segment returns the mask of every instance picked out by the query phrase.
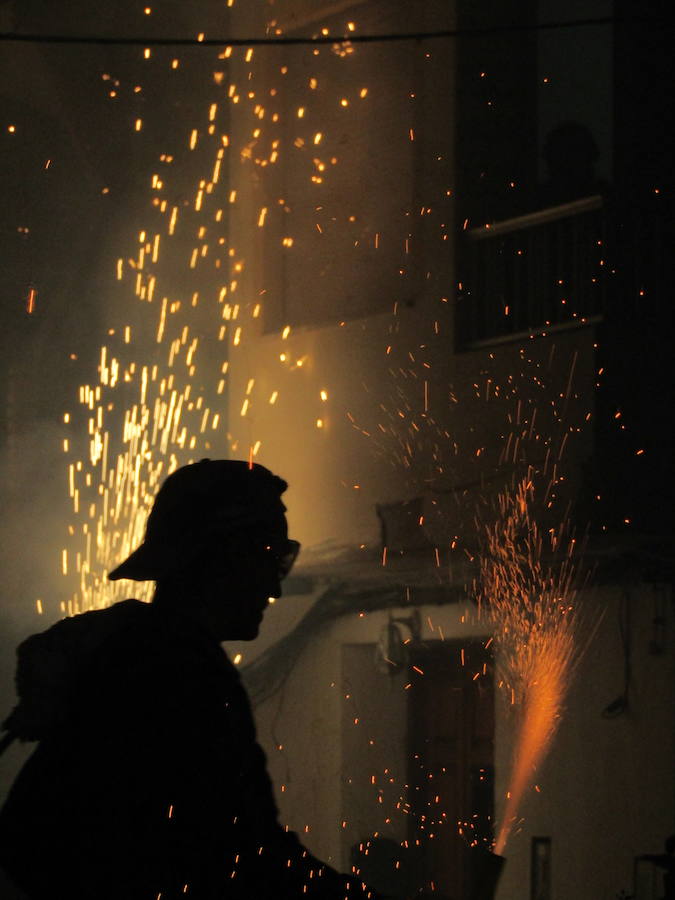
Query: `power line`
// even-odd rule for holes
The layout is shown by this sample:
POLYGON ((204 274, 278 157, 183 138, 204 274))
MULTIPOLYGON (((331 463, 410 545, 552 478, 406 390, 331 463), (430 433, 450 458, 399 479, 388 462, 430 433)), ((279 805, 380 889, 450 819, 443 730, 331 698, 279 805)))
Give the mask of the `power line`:
POLYGON ((626 18, 609 16, 552 22, 528 24, 512 24, 405 33, 322 35, 314 37, 286 36, 271 36, 252 38, 181 38, 117 37, 74 35, 63 35, 9 32, 0 33, 0 42, 9 43, 60 44, 74 44, 98 46, 185 47, 270 46, 317 45, 383 43, 421 41, 463 37, 479 37, 524 32, 541 31, 616 24, 635 24, 639 22, 650 22, 655 24, 659 21, 654 17, 643 16, 626 18))

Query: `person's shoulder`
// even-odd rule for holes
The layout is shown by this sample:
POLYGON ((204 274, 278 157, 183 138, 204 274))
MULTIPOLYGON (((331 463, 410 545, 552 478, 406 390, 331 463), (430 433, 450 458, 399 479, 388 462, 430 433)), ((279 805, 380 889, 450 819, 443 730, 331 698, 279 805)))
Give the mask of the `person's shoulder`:
POLYGON ((164 695, 171 689, 181 694, 191 689, 191 685, 207 686, 220 693, 237 675, 218 642, 210 639, 186 618, 177 617, 152 604, 141 604, 142 609, 132 607, 120 611, 120 619, 124 624, 109 643, 101 660, 101 672, 107 680, 112 679, 118 684, 128 684, 142 691, 145 687, 161 690, 164 695))

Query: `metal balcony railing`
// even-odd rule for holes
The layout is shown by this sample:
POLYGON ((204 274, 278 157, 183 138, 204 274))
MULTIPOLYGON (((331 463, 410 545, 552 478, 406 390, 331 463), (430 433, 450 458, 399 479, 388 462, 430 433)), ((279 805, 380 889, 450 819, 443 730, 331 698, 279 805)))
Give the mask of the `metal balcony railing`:
POLYGON ((513 339, 523 335, 544 332, 596 320, 606 307, 606 297, 611 276, 607 262, 607 215, 602 196, 596 195, 464 232, 460 253, 460 286, 457 301, 457 323, 458 345, 460 349, 513 339))

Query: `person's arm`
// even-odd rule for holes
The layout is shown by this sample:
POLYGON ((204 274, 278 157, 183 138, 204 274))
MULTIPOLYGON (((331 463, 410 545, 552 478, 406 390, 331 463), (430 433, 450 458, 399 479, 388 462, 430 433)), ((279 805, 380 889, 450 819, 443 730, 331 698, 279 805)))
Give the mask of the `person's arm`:
POLYGON ((253 854, 243 866, 248 869, 246 877, 259 883, 257 897, 265 897, 265 885, 275 885, 271 897, 298 898, 310 897, 319 900, 342 900, 346 897, 367 900, 383 900, 378 893, 355 877, 341 873, 317 858, 303 845, 297 834, 281 825, 264 752, 257 742, 254 723, 247 694, 242 687, 238 673, 232 668, 231 701, 227 711, 230 727, 242 743, 241 756, 245 760, 241 783, 241 832, 242 846, 248 847, 253 854))
POLYGON ((271 783, 267 774, 265 754, 257 743, 251 748, 246 782, 244 832, 247 836, 245 843, 254 848, 254 858, 248 864, 253 870, 254 880, 275 885, 278 892, 271 895, 275 897, 302 898, 307 897, 319 900, 339 900, 357 898, 364 900, 385 900, 375 890, 354 876, 341 873, 316 857, 304 846, 295 832, 286 829, 280 825, 271 783))
POLYGON ((226 890, 231 894, 258 900, 341 900, 345 899, 381 900, 377 893, 352 876, 341 874, 312 855, 294 833, 281 826, 264 753, 257 742, 249 701, 236 672, 229 661, 168 652, 155 660, 146 657, 135 681, 134 743, 138 746, 147 777, 144 799, 154 810, 155 833, 150 843, 165 894, 183 883, 226 890))

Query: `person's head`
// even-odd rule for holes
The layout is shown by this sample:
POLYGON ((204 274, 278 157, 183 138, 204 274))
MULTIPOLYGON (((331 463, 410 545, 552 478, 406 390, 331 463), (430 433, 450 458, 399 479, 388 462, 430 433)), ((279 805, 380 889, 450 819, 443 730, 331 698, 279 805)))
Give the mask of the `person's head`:
POLYGON ((250 640, 256 637, 269 598, 281 596, 281 583, 297 556, 299 545, 288 539, 285 507, 280 497, 288 485, 261 465, 229 460, 203 460, 178 469, 165 480, 156 496, 147 524, 143 543, 119 566, 108 575, 109 579, 153 580, 158 584, 154 602, 169 604, 199 618, 222 640, 250 640))
POLYGON ((594 177, 594 171, 599 155, 598 147, 591 130, 580 122, 568 121, 562 123, 549 132, 544 140, 543 155, 551 179, 584 182, 594 177))

